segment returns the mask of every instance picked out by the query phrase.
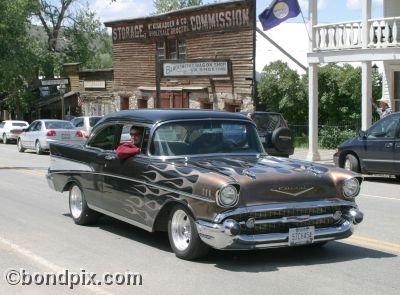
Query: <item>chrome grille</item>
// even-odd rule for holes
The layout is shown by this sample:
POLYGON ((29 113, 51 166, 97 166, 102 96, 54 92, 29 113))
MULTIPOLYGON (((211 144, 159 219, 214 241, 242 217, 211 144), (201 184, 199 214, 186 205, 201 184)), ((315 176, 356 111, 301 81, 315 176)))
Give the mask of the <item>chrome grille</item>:
POLYGON ((278 210, 245 213, 230 217, 240 223, 241 229, 241 234, 252 235, 272 233, 287 233, 290 228, 309 226, 315 226, 315 228, 322 228, 336 226, 340 225, 344 220, 336 220, 333 218, 322 218, 314 220, 310 220, 301 222, 291 222, 283 223, 279 222, 273 223, 267 223, 255 224, 254 228, 249 228, 244 224, 249 218, 253 218, 257 220, 279 219, 285 217, 303 216, 304 215, 315 216, 327 214, 333 214, 337 211, 341 211, 342 213, 346 214, 350 208, 345 206, 330 206, 326 207, 296 208, 290 208, 278 210))

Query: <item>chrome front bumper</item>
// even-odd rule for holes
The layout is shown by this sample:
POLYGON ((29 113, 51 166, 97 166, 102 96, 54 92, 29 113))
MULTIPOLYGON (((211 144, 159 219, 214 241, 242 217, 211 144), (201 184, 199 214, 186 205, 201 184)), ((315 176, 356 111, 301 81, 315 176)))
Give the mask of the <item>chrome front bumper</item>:
MULTIPOLYGON (((208 245, 214 248, 224 250, 244 250, 269 248, 286 247, 288 246, 288 233, 278 233, 254 235, 233 235, 229 233, 229 231, 224 224, 217 224, 201 221, 196 222, 198 232, 203 242, 208 245)), ((328 228, 315 229, 314 243, 346 238, 352 235, 355 226, 349 221, 345 221, 341 226, 328 228)))

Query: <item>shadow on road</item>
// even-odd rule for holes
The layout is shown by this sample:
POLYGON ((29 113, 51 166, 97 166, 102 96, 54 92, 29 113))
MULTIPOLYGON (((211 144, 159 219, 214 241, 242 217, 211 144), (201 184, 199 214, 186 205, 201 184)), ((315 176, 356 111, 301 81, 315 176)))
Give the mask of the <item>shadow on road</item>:
POLYGON ((400 180, 397 179, 391 176, 387 175, 379 176, 374 175, 372 176, 364 176, 364 181, 379 183, 396 184, 400 184, 400 180))
MULTIPOLYGON (((193 262, 191 263, 210 264, 214 264, 218 268, 234 272, 262 272, 279 271, 280 268, 294 266, 301 266, 326 264, 370 258, 377 259, 398 257, 397 255, 337 241, 333 241, 322 247, 306 247, 284 248, 271 249, 247 251, 222 251, 211 249, 208 255, 202 259, 193 262)), ((111 233, 146 245, 167 252, 172 253, 166 233, 151 233, 116 219, 106 216, 102 216, 94 226, 111 233)), ((70 214, 65 213, 64 216, 70 217, 70 214)))

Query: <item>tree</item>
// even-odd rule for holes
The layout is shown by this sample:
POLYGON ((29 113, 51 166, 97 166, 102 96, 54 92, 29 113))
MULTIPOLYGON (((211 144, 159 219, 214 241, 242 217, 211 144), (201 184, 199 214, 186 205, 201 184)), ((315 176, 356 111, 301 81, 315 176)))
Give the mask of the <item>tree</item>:
POLYGON ((2 0, 0 3, 0 36, 1 40, 0 53, 0 91, 8 93, 6 103, 8 110, 17 114, 18 118, 30 108, 30 101, 32 97, 32 93, 29 88, 30 83, 35 74, 35 70, 39 62, 37 58, 37 54, 40 50, 37 41, 29 36, 30 24, 29 19, 31 15, 37 8, 35 1, 27 0, 2 0))
POLYGON ((307 117, 308 112, 307 93, 306 91, 307 87, 306 81, 300 77, 298 73, 288 67, 287 63, 280 61, 275 61, 264 67, 259 84, 258 89, 260 102, 264 104, 266 108, 265 111, 274 111, 282 113, 286 119, 290 121, 289 123, 298 122, 303 122, 307 117))
POLYGON ((156 13, 163 13, 187 7, 199 5, 203 5, 202 0, 153 0, 153 3, 156 9, 156 13))
POLYGON ((60 74, 60 69, 63 62, 80 62, 83 67, 90 65, 98 65, 106 67, 111 67, 111 36, 107 37, 106 30, 101 28, 101 24, 94 12, 90 11, 88 4, 82 5, 79 0, 36 0, 39 4, 37 9, 35 15, 45 30, 47 38, 46 46, 48 51, 45 55, 44 66, 42 69, 42 74, 47 77, 52 77, 60 74))

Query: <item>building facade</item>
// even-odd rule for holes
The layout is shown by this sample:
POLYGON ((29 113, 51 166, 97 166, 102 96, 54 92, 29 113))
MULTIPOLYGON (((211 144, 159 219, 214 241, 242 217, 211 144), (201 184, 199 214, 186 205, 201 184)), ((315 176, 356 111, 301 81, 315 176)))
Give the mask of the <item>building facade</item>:
POLYGON ((337 23, 323 24, 318 24, 318 0, 309 0, 309 13, 311 37, 308 56, 309 89, 309 149, 308 160, 316 160, 320 158, 318 150, 318 65, 331 62, 335 63, 346 62, 360 62, 362 70, 362 96, 360 100, 362 112, 362 129, 366 130, 372 123, 372 65, 376 62, 382 62, 384 66, 383 73, 383 96, 389 99, 393 111, 400 112, 400 0, 383 0, 383 18, 371 18, 372 6, 371 0, 362 0, 362 20, 357 20, 337 23))
POLYGON ((245 0, 191 7, 167 13, 142 18, 105 22, 106 26, 111 28, 113 41, 114 98, 116 110, 143 108, 179 108, 210 109, 231 111, 254 110, 255 81, 255 0, 245 0))

